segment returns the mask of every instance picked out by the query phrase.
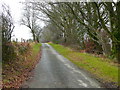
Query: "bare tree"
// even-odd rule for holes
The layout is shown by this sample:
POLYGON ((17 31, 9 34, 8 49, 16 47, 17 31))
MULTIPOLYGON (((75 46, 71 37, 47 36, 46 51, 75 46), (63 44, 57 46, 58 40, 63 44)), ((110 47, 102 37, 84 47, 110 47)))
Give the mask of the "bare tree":
POLYGON ((37 40, 38 42, 38 31, 40 34, 41 30, 40 28, 40 31, 37 30, 39 30, 38 26, 39 27, 38 23, 39 24, 37 17, 38 12, 37 14, 36 11, 34 9, 35 6, 32 4, 28 2, 27 2, 23 4, 25 5, 24 10, 23 16, 21 20, 21 24, 26 26, 30 29, 33 36, 33 40, 36 41, 37 40), (36 37, 36 35, 37 35, 37 36, 36 37))
POLYGON ((0 24, 1 22, 1 27, 0 25, 2 32, 2 40, 3 44, 7 42, 11 42, 11 39, 12 35, 11 37, 14 27, 14 26, 11 14, 10 13, 9 7, 8 6, 4 4, 5 5, 2 5, 3 12, 2 12, 0 16, 1 18, 0 22, 1 20, 0 24))

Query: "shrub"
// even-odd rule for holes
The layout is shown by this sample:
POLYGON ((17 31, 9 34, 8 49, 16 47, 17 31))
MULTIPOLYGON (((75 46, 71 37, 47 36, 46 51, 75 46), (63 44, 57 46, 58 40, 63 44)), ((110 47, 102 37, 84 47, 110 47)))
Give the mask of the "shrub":
POLYGON ((93 50, 95 47, 95 45, 93 41, 89 40, 85 42, 85 47, 86 47, 85 51, 88 53, 93 53, 95 51, 93 50))
POLYGON ((5 61, 13 60, 17 55, 16 56, 14 45, 13 47, 12 43, 8 43, 3 45, 2 46, 2 59, 3 63, 5 61))
POLYGON ((31 47, 29 43, 20 43, 12 42, 14 43, 10 43, 3 45, 2 50, 2 57, 3 61, 8 61, 16 59, 18 57, 20 56, 18 55, 23 55, 32 49, 31 48, 31 47))
POLYGON ((28 43, 20 43, 18 47, 18 50, 20 54, 25 54, 28 50, 29 52, 30 46, 30 44, 28 43))

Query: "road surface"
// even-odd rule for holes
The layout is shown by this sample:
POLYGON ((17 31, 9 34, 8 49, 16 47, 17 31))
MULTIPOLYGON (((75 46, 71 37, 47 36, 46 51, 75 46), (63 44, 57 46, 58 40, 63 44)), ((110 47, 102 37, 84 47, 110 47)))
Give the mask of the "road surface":
POLYGON ((29 80, 24 83, 23 87, 32 88, 99 88, 101 87, 99 82, 94 79, 88 74, 82 70, 81 70, 76 66, 68 60, 55 51, 49 44, 45 43, 43 43, 42 46, 42 56, 40 61, 36 66, 36 67, 33 72, 34 73, 33 78, 32 76, 29 80))

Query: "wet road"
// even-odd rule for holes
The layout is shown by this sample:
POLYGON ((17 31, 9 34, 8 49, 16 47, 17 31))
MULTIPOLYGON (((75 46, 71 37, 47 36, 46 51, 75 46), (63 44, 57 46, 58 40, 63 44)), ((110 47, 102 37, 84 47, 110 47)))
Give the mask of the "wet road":
POLYGON ((34 73, 33 78, 32 76, 29 80, 24 83, 24 86, 27 86, 29 88, 100 88, 100 83, 95 80, 96 79, 91 78, 91 76, 82 70, 81 70, 68 60, 56 52, 51 46, 46 43, 43 43, 42 46, 42 56, 40 61, 36 66, 35 70, 33 71, 34 73))

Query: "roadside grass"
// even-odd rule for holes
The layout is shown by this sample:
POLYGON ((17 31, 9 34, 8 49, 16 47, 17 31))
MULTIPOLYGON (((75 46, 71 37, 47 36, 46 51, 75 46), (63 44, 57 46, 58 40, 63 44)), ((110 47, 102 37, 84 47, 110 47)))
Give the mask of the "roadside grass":
POLYGON ((88 71, 93 74, 96 78, 101 80, 104 84, 106 82, 111 83, 111 82, 116 84, 117 86, 118 84, 118 65, 114 64, 111 60, 94 56, 90 54, 85 53, 81 53, 73 50, 67 47, 65 47, 61 45, 58 44, 48 43, 62 55, 75 64, 79 67, 84 69, 88 71))
POLYGON ((28 77, 31 73, 32 70, 35 66, 39 60, 40 58, 40 50, 41 44, 34 43, 30 43, 31 48, 24 54, 18 55, 19 56, 15 59, 17 60, 11 60, 11 61, 7 63, 3 63, 2 66, 2 76, 3 88, 19 88, 22 84, 28 77))
POLYGON ((34 53, 38 53, 40 49, 41 45, 40 43, 38 44, 33 44, 33 49, 34 53))

